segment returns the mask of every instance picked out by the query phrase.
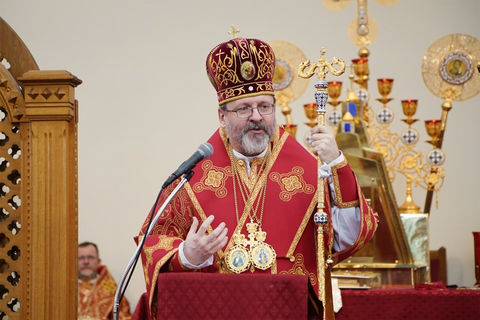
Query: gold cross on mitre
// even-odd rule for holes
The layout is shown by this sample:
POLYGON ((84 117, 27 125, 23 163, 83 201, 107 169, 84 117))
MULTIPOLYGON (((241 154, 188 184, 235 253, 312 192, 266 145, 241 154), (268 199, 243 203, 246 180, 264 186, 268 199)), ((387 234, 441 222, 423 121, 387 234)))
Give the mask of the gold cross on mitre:
POLYGON ((238 38, 238 34, 240 33, 240 30, 238 29, 233 25, 231 25, 231 31, 227 32, 230 34, 231 34, 233 39, 238 38))

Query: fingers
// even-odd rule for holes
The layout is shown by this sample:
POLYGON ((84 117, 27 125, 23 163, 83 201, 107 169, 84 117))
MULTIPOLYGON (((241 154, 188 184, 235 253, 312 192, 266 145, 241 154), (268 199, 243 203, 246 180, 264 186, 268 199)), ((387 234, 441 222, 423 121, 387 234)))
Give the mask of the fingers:
POLYGON ((209 252, 213 254, 214 253, 220 249, 226 244, 228 230, 225 226, 225 223, 222 222, 211 234, 207 236, 206 241, 207 244, 206 247, 209 252), (225 242, 223 245, 221 243, 225 242))
POLYGON ((324 126, 317 126, 311 129, 311 144, 313 152, 321 158, 323 162, 328 163, 336 159, 339 155, 338 147, 336 143, 335 138, 332 131, 330 127, 324 126))
POLYGON ((214 220, 214 216, 212 215, 210 215, 201 225, 197 233, 200 235, 206 234, 205 233, 207 229, 213 221, 214 220))
POLYGON ((223 248, 224 248, 228 241, 227 232, 229 231, 225 228, 221 235, 216 239, 219 241, 215 248, 214 247, 214 252, 215 252, 223 248))
POLYGON ((335 139, 332 131, 328 127, 324 126, 317 126, 311 129, 311 139, 312 147, 315 147, 321 144, 325 145, 327 147, 333 143, 335 143, 335 139))
POLYGON ((220 233, 225 229, 225 223, 223 222, 219 224, 216 229, 211 232, 206 238, 207 243, 208 242, 213 240, 217 238, 220 233))
POLYGON ((193 217, 193 221, 187 235, 187 237, 191 237, 195 235, 197 230, 198 225, 199 223, 197 218, 195 217, 193 217))
POLYGON ((316 126, 310 130, 312 135, 318 133, 327 133, 332 134, 332 130, 327 126, 323 125, 318 125, 320 126, 316 126))
POLYGON ((209 235, 206 231, 213 221, 215 217, 211 214, 198 228, 199 222, 197 218, 193 217, 191 226, 184 243, 184 253, 187 260, 191 263, 197 265, 201 264, 217 251, 225 246, 228 240, 227 234, 228 230, 224 222, 220 223, 209 235))
POLYGON ((206 219, 204 221, 197 230, 198 225, 199 223, 197 218, 193 217, 191 226, 186 238, 188 241, 188 245, 195 248, 212 253, 216 252, 218 246, 225 242, 220 248, 224 246, 226 242, 228 230, 225 223, 221 222, 210 234, 207 234, 206 231, 213 221, 215 216, 211 215, 206 219))

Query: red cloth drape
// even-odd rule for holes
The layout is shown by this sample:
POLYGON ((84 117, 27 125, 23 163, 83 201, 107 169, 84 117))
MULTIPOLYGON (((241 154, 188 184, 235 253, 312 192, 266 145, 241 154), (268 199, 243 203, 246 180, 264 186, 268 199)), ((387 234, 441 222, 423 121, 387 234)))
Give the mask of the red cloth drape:
MULTIPOLYGON (((264 320, 299 319, 307 319, 308 315, 314 316, 312 306, 309 302, 309 292, 314 296, 313 289, 308 287, 308 277, 301 275, 238 274, 240 275, 224 274, 196 273, 161 273, 158 278, 157 286, 158 290, 156 299, 157 319, 260 319, 264 320)), ((136 320, 148 319, 148 297, 145 293, 138 303, 132 319, 136 320)))
POLYGON ((372 289, 368 290, 342 290, 342 295, 343 307, 336 316, 336 320, 383 320, 387 319, 392 320, 400 319, 417 320, 428 320, 432 319, 439 320, 480 319, 480 290, 454 289, 433 289, 429 290, 415 289, 372 289))

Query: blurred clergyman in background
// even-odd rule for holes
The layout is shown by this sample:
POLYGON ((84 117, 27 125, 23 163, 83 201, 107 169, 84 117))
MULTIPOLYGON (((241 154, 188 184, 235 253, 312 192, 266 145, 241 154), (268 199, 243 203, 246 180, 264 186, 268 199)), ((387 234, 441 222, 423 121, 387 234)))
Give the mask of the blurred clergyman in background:
MULTIPOLYGON (((90 242, 82 242, 78 248, 78 319, 91 319, 105 320, 113 318, 113 307, 114 297, 117 286, 115 281, 106 266, 102 265, 99 256, 97 244, 90 242)), ((124 297, 120 306, 119 317, 120 320, 130 320, 131 318, 129 303, 125 297, 124 297)))

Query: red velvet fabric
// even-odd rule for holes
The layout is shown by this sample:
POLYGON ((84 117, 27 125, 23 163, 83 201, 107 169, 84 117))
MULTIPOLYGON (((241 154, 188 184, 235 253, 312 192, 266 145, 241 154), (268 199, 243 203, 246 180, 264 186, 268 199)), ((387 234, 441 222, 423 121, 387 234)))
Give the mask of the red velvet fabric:
POLYGON ((219 104, 235 100, 240 98, 265 94, 274 95, 273 80, 275 65, 275 56, 273 50, 266 42, 256 39, 235 38, 220 44, 211 50, 207 57, 206 66, 207 73, 212 84, 216 88, 219 104))
POLYGON ((148 294, 145 292, 140 298, 138 302, 137 303, 136 308, 133 315, 132 316, 132 320, 152 320, 149 316, 148 309, 148 294))
MULTIPOLYGON (((260 319, 265 320, 272 319, 307 319, 309 306, 308 301, 309 290, 307 277, 298 275, 242 274, 237 275, 229 274, 187 273, 161 273, 158 278, 157 287, 159 291, 157 296, 158 306, 157 319, 260 319)), ((148 298, 145 293, 140 300, 133 316, 133 320, 147 319, 148 298)))
POLYGON ((382 289, 360 290, 342 290, 342 295, 343 307, 336 316, 336 320, 383 320, 387 319, 392 320, 428 320, 432 319, 439 320, 480 319, 480 290, 454 289, 437 289, 429 288, 428 290, 416 289, 382 289))

